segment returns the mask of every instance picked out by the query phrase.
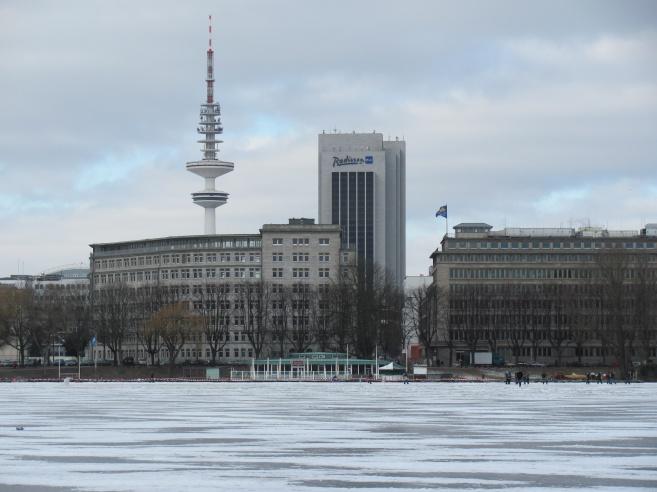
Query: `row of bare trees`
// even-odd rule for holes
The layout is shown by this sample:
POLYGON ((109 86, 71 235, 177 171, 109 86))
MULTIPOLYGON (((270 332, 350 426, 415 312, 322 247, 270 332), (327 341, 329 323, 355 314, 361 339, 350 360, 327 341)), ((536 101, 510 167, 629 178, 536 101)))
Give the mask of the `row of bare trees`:
POLYGON ((630 368, 633 353, 640 360, 649 360, 657 345, 657 267, 647 255, 633 254, 618 250, 600 252, 593 262, 585 265, 590 274, 583 280, 566 280, 549 282, 499 283, 465 283, 453 285, 449 292, 436 286, 417 288, 409 297, 411 323, 419 342, 424 347, 428 363, 433 350, 438 346, 446 348, 449 354, 449 365, 453 365, 453 352, 456 347, 470 351, 485 350, 496 352, 502 347, 511 348, 516 364, 526 348, 534 362, 544 348, 549 347, 549 353, 557 365, 561 365, 566 349, 573 351, 581 365, 584 349, 595 348, 603 364, 614 361, 625 371, 630 368))
POLYGON ((88 342, 91 329, 91 313, 87 290, 68 290, 50 288, 37 291, 29 288, 21 289, 3 286, 0 290, 0 345, 6 344, 14 348, 18 354, 19 364, 23 365, 27 357, 38 357, 45 361, 49 361, 55 347, 63 344, 68 352, 74 354, 81 353, 88 342))
POLYGON ((170 364, 174 363, 185 344, 199 340, 210 353, 210 363, 216 363, 235 331, 244 336, 256 358, 263 356, 284 356, 292 352, 304 352, 310 350, 350 352, 363 357, 370 357, 376 352, 389 357, 398 357, 404 339, 402 315, 404 297, 380 268, 370 266, 344 269, 335 281, 320 287, 312 283, 276 284, 258 278, 231 283, 223 281, 174 285, 153 283, 135 286, 119 283, 110 284, 94 290, 30 289, 3 288, 0 292, 0 342, 15 347, 23 365, 27 352, 47 358, 49 347, 63 343, 69 355, 81 354, 93 336, 118 366, 129 343, 137 342, 152 364, 159 363, 160 352, 165 348, 170 364))

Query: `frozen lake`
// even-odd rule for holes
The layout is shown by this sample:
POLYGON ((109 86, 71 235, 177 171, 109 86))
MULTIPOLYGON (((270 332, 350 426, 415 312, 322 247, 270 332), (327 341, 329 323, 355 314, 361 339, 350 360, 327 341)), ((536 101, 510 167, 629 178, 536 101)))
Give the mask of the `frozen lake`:
POLYGON ((267 491, 406 490, 657 490, 657 385, 532 384, 520 388, 499 383, 472 384, 258 383, 18 383, 0 385, 0 492, 113 491, 267 491))

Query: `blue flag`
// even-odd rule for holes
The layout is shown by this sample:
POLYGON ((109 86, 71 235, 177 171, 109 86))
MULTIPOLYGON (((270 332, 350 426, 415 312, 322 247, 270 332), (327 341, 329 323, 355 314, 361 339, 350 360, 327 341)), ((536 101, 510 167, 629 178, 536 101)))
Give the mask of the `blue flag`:
POLYGON ((438 217, 443 216, 441 217, 447 218, 447 205, 444 205, 440 207, 436 213, 435 216, 438 217))

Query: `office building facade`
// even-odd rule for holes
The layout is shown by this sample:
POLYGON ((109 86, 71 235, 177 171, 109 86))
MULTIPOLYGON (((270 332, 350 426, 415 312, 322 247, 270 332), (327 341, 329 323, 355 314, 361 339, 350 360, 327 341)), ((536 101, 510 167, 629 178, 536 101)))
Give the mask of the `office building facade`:
POLYGON ((386 269, 398 285, 402 286, 405 275, 405 168, 406 149, 404 140, 385 141, 380 133, 324 133, 319 135, 318 179, 319 203, 319 224, 337 224, 341 226, 343 247, 353 249, 360 261, 377 264, 386 269))
POLYGON ((463 223, 454 227, 455 237, 444 237, 440 248, 431 255, 435 305, 427 308, 436 325, 434 363, 449 364, 467 363, 472 352, 492 351, 508 362, 553 365, 619 365, 620 346, 624 344, 628 360, 641 362, 655 358, 657 347, 657 225, 649 224, 641 231, 616 231, 597 228, 507 228, 495 231, 486 223, 463 223))
MULTIPOLYGON (((259 233, 249 234, 182 236, 90 245, 92 249, 90 261, 92 288, 98 290, 121 284, 134 289, 156 286, 175 290, 179 301, 187 304, 192 312, 202 314, 206 302, 219 291, 225 294, 215 301, 227 304, 220 321, 225 326, 221 349, 216 361, 223 363, 239 363, 247 361, 257 354, 248 336, 249 320, 243 309, 243 287, 248 284, 267 283, 272 293, 268 302, 273 306, 268 316, 286 324, 282 332, 287 332, 291 341, 301 322, 312 316, 315 324, 322 319, 319 300, 330 284, 336 281, 341 267, 354 263, 353 252, 341 248, 341 230, 339 226, 314 224, 314 219, 290 219, 288 224, 264 224, 259 233), (301 295, 309 290, 317 293, 312 305, 295 310, 293 305, 310 302, 310 297, 301 295), (289 293, 290 301, 281 298, 284 291, 289 293)), ((210 360, 210 348, 203 334, 196 334, 181 349, 176 362, 210 360)), ((293 343, 276 341, 273 327, 271 333, 266 334, 262 356, 281 357, 293 348, 293 343)), ((132 357, 145 361, 147 354, 136 333, 128 332, 120 357, 132 357)), ((94 350, 96 359, 112 358, 100 340, 94 350)), ((157 359, 163 363, 169 361, 169 353, 163 345, 157 359)), ((304 332, 310 348, 315 347, 311 334, 304 332)))

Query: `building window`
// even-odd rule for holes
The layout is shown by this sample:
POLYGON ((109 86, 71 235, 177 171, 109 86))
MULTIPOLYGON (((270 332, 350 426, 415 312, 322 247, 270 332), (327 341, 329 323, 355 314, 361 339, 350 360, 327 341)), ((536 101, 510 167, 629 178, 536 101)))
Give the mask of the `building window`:
POLYGON ((195 254, 194 253, 193 258, 194 263, 202 263, 203 261, 203 254, 195 254))
POLYGON ((189 279, 190 277, 190 273, 189 269, 182 269, 181 272, 181 278, 184 279, 189 279))
POLYGON ((309 260, 309 253, 293 253, 292 256, 292 261, 295 262, 308 262, 309 260))
POLYGON ((234 276, 237 278, 244 278, 245 276, 245 268, 241 267, 242 268, 235 268, 234 271, 234 276))
POLYGON ((319 238, 319 245, 329 245, 330 240, 328 239, 330 238, 319 238))
POLYGON ((295 246, 305 246, 309 245, 309 238, 293 238, 292 241, 292 245, 295 246))
POLYGON ((272 253, 272 261, 275 262, 282 262, 283 260, 283 253, 281 252, 276 252, 272 253))
POLYGON ((193 278, 197 279, 198 278, 202 278, 202 269, 198 268, 196 268, 192 270, 193 278))
POLYGON ((302 283, 296 283, 292 285, 292 291, 294 294, 309 293, 310 291, 310 285, 302 283))
POLYGON ((246 261, 246 257, 245 253, 235 253, 235 261, 238 262, 244 262, 246 261))
POLYGON ((319 268, 319 277, 322 278, 328 278, 329 276, 329 268, 319 268))
POLYGON ((272 240, 272 244, 275 245, 282 245, 283 243, 283 239, 281 238, 273 238, 272 240))
POLYGON ((230 276, 230 269, 228 268, 219 268, 219 277, 222 278, 229 278, 230 276))
POLYGON ((272 271, 272 277, 275 278, 282 278, 283 276, 283 268, 273 268, 272 271))
POLYGON ((308 278, 309 276, 309 268, 293 268, 292 271, 292 277, 295 278, 308 278))
POLYGON ((216 278, 216 269, 214 268, 207 268, 206 271, 206 277, 209 278, 216 278))
POLYGON ((220 253, 219 256, 219 261, 222 262, 229 262, 231 261, 231 257, 230 253, 220 253))
POLYGON ((330 257, 329 253, 319 253, 319 262, 328 262, 330 261, 330 257))

